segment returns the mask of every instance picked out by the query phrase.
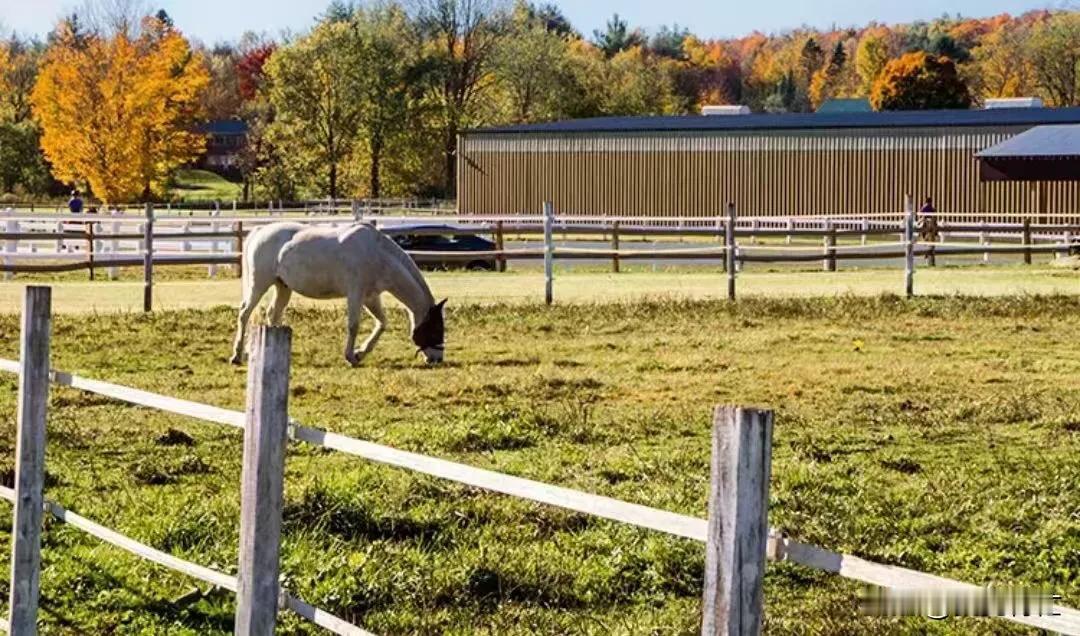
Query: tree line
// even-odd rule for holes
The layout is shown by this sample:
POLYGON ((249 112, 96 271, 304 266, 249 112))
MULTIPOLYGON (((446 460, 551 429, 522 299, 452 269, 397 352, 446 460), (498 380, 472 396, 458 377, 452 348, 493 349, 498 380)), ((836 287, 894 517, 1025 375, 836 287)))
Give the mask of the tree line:
POLYGON ((991 97, 1038 96, 1052 107, 1080 104, 1080 12, 1046 11, 972 19, 944 16, 933 21, 824 30, 802 28, 771 35, 756 32, 736 39, 704 39, 675 24, 647 34, 616 15, 593 34, 581 34, 554 4, 496 0, 391 0, 360 3, 334 1, 307 32, 275 38, 254 34, 210 47, 187 39, 164 11, 142 16, 131 9, 138 3, 111 3, 127 10, 88 21, 76 14, 62 19, 44 41, 12 36, 0 45, 0 191, 26 196, 77 185, 110 202, 165 198, 174 170, 197 159, 206 147, 198 126, 207 120, 242 119, 249 127, 238 168, 248 197, 292 200, 305 197, 454 196, 457 135, 472 127, 615 115, 674 115, 695 113, 709 104, 743 104, 758 112, 810 112, 833 98, 864 97, 878 110, 974 107, 991 97))

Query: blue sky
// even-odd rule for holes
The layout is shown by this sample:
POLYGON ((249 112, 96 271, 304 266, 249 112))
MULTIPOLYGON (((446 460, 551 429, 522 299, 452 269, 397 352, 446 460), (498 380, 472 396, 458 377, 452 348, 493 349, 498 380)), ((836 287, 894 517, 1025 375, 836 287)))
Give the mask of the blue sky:
MULTIPOLYGON (((770 32, 806 25, 821 27, 862 25, 872 20, 888 23, 934 18, 945 13, 969 16, 985 16, 1005 12, 1018 14, 1030 9, 1068 6, 1061 2, 1022 0, 953 0, 947 3, 933 0, 833 0, 826 3, 807 0, 762 0, 747 2, 708 0, 564 0, 558 3, 578 29, 588 34, 601 26, 616 11, 633 25, 653 29, 664 24, 677 23, 700 35, 711 37, 739 36, 755 30, 770 32)), ((303 31, 311 25, 314 17, 324 9, 329 0, 149 0, 150 6, 165 8, 183 31, 208 43, 236 38, 247 30, 276 34, 284 30, 303 31)), ((58 17, 82 3, 78 0, 0 0, 0 26, 26 34, 46 34, 58 17)))

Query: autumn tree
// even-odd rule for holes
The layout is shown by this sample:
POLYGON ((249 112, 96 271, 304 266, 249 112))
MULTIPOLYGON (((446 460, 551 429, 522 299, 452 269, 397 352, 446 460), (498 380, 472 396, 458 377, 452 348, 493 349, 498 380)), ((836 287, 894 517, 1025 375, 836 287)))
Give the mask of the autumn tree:
POLYGON ((636 46, 616 54, 610 61, 607 73, 607 81, 608 91, 605 97, 603 109, 606 115, 654 115, 671 114, 673 109, 673 94, 671 78, 662 65, 641 46, 636 46))
POLYGON ((566 60, 568 43, 558 32, 550 30, 545 22, 536 17, 525 6, 515 8, 511 35, 499 49, 494 68, 496 78, 505 89, 508 99, 510 119, 516 123, 551 120, 563 113, 562 105, 566 93, 563 89, 570 80, 566 60))
POLYGON ((499 46, 505 41, 508 17, 506 4, 500 0, 413 0, 413 14, 423 41, 426 73, 422 78, 435 113, 437 133, 441 139, 443 158, 443 194, 451 197, 456 191, 456 155, 458 135, 463 128, 483 123, 490 114, 488 98, 493 90, 492 74, 499 46))
POLYGON ((43 130, 41 145, 58 179, 66 183, 88 183, 97 197, 112 203, 163 195, 172 171, 196 158, 204 149, 205 139, 194 131, 201 118, 201 96, 210 79, 201 56, 194 53, 182 34, 162 19, 146 17, 136 37, 130 36, 130 25, 111 34, 79 31, 70 21, 62 25, 46 56, 31 97, 32 109, 43 130))
POLYGON ((875 83, 870 96, 872 106, 877 110, 965 109, 971 106, 971 98, 968 88, 961 79, 953 62, 948 58, 931 56, 924 52, 915 52, 906 54, 888 63, 875 83))
POLYGON ((333 198, 338 198, 340 170, 353 150, 361 123, 362 94, 364 89, 357 71, 361 63, 358 38, 355 28, 347 22, 329 21, 319 25, 308 35, 276 51, 265 65, 269 100, 276 113, 271 132, 272 139, 278 146, 291 148, 288 158, 293 170, 307 174, 319 174, 319 188, 333 198))
POLYGON ((413 120, 413 105, 419 94, 412 89, 419 72, 419 54, 412 45, 416 39, 407 15, 399 5, 390 4, 357 10, 350 21, 358 37, 357 66, 351 71, 359 76, 354 80, 359 88, 359 126, 364 144, 363 153, 368 169, 368 193, 377 199, 382 193, 382 165, 387 149, 398 141, 398 137, 409 128, 413 120))
POLYGON ((972 51, 971 61, 962 67, 962 71, 974 95, 980 98, 1002 98, 1032 95, 1035 89, 1035 71, 1032 66, 1027 44, 1029 29, 1022 25, 1010 22, 984 35, 972 51))
POLYGON ((839 94, 842 89, 843 76, 846 70, 846 61, 847 55, 842 42, 837 42, 826 66, 815 72, 810 84, 809 95, 812 108, 816 110, 826 101, 839 94))
POLYGON ((861 39, 856 50, 855 62, 856 70, 861 81, 861 90, 863 94, 869 94, 874 84, 890 59, 890 47, 887 40, 887 35, 881 28, 868 31, 861 39))
POLYGON ((692 90, 695 99, 694 110, 699 111, 702 106, 709 105, 738 103, 741 98, 741 69, 733 54, 722 41, 703 42, 694 36, 688 36, 684 42, 684 55, 687 60, 687 68, 683 74, 685 83, 681 90, 692 90))
POLYGON ((1035 26, 1028 44, 1028 49, 1037 84, 1045 93, 1050 104, 1061 107, 1078 105, 1080 97, 1080 13, 1063 12, 1056 14, 1035 26))
POLYGON ((207 65, 211 80, 203 95, 204 111, 208 119, 213 120, 231 119, 238 116, 242 102, 237 71, 238 53, 233 46, 222 44, 202 53, 207 65))

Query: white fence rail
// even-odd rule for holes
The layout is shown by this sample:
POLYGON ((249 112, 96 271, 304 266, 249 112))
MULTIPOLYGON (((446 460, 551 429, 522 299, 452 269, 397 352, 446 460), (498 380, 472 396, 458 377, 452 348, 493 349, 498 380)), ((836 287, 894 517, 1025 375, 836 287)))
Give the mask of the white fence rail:
MULTIPOLYGON (((785 560, 884 588, 918 590, 980 591, 976 586, 900 567, 877 564, 860 558, 793 541, 777 530, 767 530, 764 507, 768 500, 768 462, 771 440, 771 414, 752 415, 740 410, 720 411, 714 423, 713 487, 709 497, 711 520, 661 510, 362 441, 289 421, 288 434, 292 439, 343 452, 353 456, 484 489, 707 543, 710 555, 707 579, 705 634, 734 633, 728 628, 737 621, 749 635, 759 633, 760 625, 760 580, 754 564, 760 559, 785 560), (760 544, 744 544, 764 546, 765 555, 735 548, 731 541, 742 542, 748 533, 762 532, 760 544), (740 584, 729 579, 732 572, 741 572, 741 584, 758 587, 737 595, 732 592, 740 584), (729 452, 735 438, 748 452, 737 452, 738 462, 717 453, 729 452), (749 461, 758 456, 764 461, 749 461)), ((245 429, 245 413, 161 395, 53 370, 48 373, 50 383, 86 391, 124 402, 223 425, 245 429)), ((234 591, 238 589, 236 578, 173 557, 80 517, 51 502, 46 507, 52 515, 103 540, 159 564, 234 591)), ((1080 636, 1080 611, 1048 602, 1040 615, 1008 615, 1001 618, 1038 628, 1080 636)), ((366 634, 363 630, 288 596, 283 605, 338 634, 366 634)), ((18 361, 0 360, 0 371, 26 375, 18 361)), ((25 493, 2 490, 0 497, 19 502, 25 493)), ((249 394, 257 376, 249 376, 249 394)), ((28 287, 28 300, 37 291, 28 287)), ((22 538, 16 534, 16 551, 22 538)), ((275 514, 280 516, 280 498, 275 514)), ((17 479, 20 489, 27 487, 17 479)))

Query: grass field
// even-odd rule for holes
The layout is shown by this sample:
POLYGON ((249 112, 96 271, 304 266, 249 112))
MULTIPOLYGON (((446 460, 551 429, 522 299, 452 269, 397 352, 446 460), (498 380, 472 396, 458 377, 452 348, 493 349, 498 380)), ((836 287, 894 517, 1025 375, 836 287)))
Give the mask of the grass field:
POLYGON ((174 183, 169 192, 170 195, 186 202, 205 202, 214 201, 229 202, 242 198, 242 184, 231 182, 217 174, 206 170, 192 169, 179 169, 175 174, 174 183))
MULTIPOLYGON (((648 299, 714 299, 727 297, 726 277, 723 273, 689 269, 653 272, 640 271, 614 274, 594 270, 557 272, 554 293, 557 303, 626 301, 648 299)), ((1080 294, 1080 271, 1045 267, 1007 266, 1003 267, 937 268, 917 272, 916 293, 923 295, 953 295, 986 296, 1050 294, 1080 294)), ((903 272, 893 269, 843 270, 837 273, 780 271, 776 272, 756 271, 741 273, 738 282, 739 297, 870 296, 903 293, 903 272)), ((0 282, 0 311, 17 311, 21 301, 21 290, 24 283, 47 281, 54 286, 54 308, 63 312, 108 311, 142 311, 143 286, 137 270, 128 268, 119 281, 87 281, 84 271, 55 277, 21 275, 14 281, 0 282)), ((534 303, 543 301, 544 275, 535 271, 501 273, 426 273, 437 296, 450 298, 451 304, 472 303, 534 303)), ((205 267, 159 269, 155 292, 156 307, 169 310, 237 305, 240 297, 240 282, 224 267, 218 279, 207 279, 205 267)), ((297 305, 326 305, 296 297, 297 305)))
MULTIPOLYGON (((807 299, 747 298, 737 303, 680 301, 556 306, 457 303, 448 310, 448 364, 426 369, 414 356, 398 311, 380 347, 359 370, 343 366, 340 310, 303 307, 289 314, 295 337, 290 413, 300 421, 365 439, 688 514, 705 515, 710 407, 717 403, 755 404, 777 409, 769 522, 801 541, 971 582, 1049 585, 1071 606, 1080 605, 1080 350, 1080 300, 1077 296, 915 299, 843 297, 807 299)), ((694 543, 507 498, 296 445, 288 456, 283 571, 285 583, 300 596, 381 634, 691 634, 698 631, 704 550, 694 543)), ((131 536, 200 563, 235 572, 241 435, 236 431, 126 406, 70 390, 56 389, 50 403, 47 497, 131 536)), ((100 544, 60 524, 48 523, 44 539, 43 634, 231 634, 232 599, 100 544)), ((139 314, 91 313, 58 316, 53 327, 54 366, 135 387, 242 409, 245 371, 225 364, 234 313, 220 308, 139 314)), ((771 634, 1027 634, 999 620, 873 619, 857 615, 857 586, 827 574, 783 564, 770 566, 766 582, 767 631, 771 634)), ((14 444, 15 378, 0 375, 4 462, 9 468, 14 444)), ((18 317, 0 314, 1 355, 16 357, 18 317)), ((281 634, 316 633, 288 617, 281 634)), ((0 553, 7 554, 8 530, 0 528, 0 553)))

